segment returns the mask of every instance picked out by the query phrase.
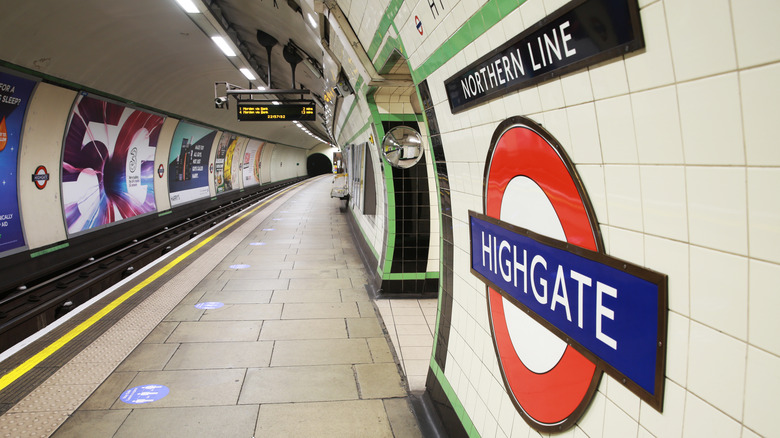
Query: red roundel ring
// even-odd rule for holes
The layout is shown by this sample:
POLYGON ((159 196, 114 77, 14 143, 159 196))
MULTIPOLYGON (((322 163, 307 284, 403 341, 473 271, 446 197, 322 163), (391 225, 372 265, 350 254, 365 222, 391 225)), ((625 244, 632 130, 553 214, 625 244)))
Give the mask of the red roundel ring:
MULTIPOLYGON (((519 176, 530 179, 538 185, 555 211, 568 243, 596 251, 602 251, 603 245, 592 208, 573 166, 563 150, 551 135, 531 120, 521 117, 514 117, 501 123, 494 133, 486 164, 484 186, 484 213, 500 220, 502 202, 510 181, 519 176)), ((559 431, 572 426, 588 405, 598 385, 603 370, 570 345, 566 345, 562 355, 552 368, 545 372, 534 372, 525 365, 512 344, 503 304, 512 304, 494 289, 488 288, 487 298, 494 343, 506 387, 521 415, 539 431, 559 431)))

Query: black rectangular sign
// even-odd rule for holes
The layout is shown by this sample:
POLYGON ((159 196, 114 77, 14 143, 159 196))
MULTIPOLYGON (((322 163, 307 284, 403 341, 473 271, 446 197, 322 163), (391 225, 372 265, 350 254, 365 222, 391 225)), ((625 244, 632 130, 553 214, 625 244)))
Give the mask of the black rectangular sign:
POLYGON ((316 116, 315 103, 312 101, 301 103, 287 103, 276 105, 271 102, 259 102, 243 101, 238 103, 237 108, 237 116, 239 121, 314 121, 316 116))
POLYGON ((445 81, 445 86, 452 112, 456 113, 516 90, 532 86, 546 80, 644 47, 644 43, 636 0, 574 0, 445 81))

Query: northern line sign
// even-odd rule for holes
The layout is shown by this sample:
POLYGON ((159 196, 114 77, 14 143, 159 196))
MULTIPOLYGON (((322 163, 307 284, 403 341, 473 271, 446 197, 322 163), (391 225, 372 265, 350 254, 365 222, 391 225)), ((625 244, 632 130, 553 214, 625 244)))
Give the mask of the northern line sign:
POLYGON ((643 48, 644 43, 636 0, 574 0, 530 27, 495 50, 476 61, 445 81, 445 87, 452 112, 456 113, 516 90, 532 86, 541 82, 584 67, 643 48))

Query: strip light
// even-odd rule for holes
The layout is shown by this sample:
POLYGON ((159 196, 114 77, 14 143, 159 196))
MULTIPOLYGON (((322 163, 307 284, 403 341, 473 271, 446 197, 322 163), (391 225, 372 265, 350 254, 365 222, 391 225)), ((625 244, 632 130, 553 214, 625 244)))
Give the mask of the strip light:
POLYGON ((186 13, 199 13, 199 10, 191 0, 176 0, 179 5, 183 8, 186 13))
POLYGON ((224 37, 218 36, 214 36, 210 38, 214 41, 214 42, 222 51, 226 56, 235 58, 236 54, 223 38, 224 37))
POLYGON ((240 71, 247 79, 252 80, 256 80, 256 78, 252 72, 247 68, 240 68, 240 71))

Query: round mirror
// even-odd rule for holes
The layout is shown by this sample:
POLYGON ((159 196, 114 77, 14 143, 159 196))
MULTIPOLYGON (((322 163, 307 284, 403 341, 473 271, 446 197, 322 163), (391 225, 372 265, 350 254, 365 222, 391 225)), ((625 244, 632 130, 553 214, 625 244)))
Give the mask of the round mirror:
POLYGON ((420 134, 412 128, 407 126, 398 126, 389 130, 382 140, 382 148, 384 156, 388 163, 394 167, 398 168, 407 169, 415 165, 421 158, 423 154, 423 148, 420 134))

